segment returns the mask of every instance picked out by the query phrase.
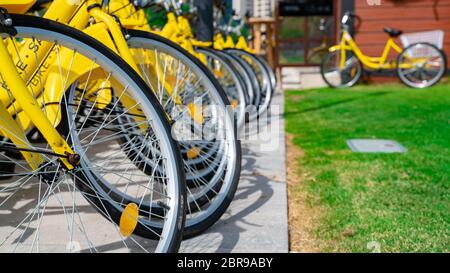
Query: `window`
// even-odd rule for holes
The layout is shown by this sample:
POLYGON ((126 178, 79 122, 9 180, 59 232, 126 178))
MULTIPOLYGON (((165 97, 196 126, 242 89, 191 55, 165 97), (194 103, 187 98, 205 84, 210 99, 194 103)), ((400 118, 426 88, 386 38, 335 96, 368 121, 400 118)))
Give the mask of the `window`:
POLYGON ((303 17, 286 17, 280 18, 279 27, 279 35, 278 39, 279 43, 279 61, 280 65, 317 65, 321 63, 323 52, 326 51, 335 41, 335 21, 334 16, 307 16, 303 17))

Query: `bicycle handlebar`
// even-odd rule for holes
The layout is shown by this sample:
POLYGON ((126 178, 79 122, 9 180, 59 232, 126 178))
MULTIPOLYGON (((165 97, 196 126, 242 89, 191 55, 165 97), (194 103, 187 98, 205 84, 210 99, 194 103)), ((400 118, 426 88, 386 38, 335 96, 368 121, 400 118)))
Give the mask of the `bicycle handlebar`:
POLYGON ((353 12, 347 12, 349 11, 345 12, 343 17, 342 18, 341 22, 343 27, 346 28, 350 27, 348 25, 350 18, 353 18, 357 20, 358 24, 358 26, 361 22, 362 21, 360 16, 359 16, 353 12))

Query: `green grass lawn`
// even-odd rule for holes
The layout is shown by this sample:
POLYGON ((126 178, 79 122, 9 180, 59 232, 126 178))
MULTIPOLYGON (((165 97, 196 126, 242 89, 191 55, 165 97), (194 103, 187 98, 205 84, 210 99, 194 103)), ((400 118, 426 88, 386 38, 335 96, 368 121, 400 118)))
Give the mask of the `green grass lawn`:
POLYGON ((373 241, 380 243, 382 252, 450 252, 450 84, 446 83, 426 90, 415 90, 396 85, 372 86, 358 86, 352 89, 342 90, 325 89, 287 92, 286 109, 287 131, 294 136, 294 144, 305 152, 305 156, 298 160, 298 173, 304 178, 309 197, 308 202, 310 206, 319 208, 324 214, 314 233, 321 242, 322 251, 370 252, 366 244, 373 241), (351 152, 346 144, 346 140, 355 138, 376 138, 396 140, 408 148, 408 153, 391 155, 379 154, 356 154, 351 152))

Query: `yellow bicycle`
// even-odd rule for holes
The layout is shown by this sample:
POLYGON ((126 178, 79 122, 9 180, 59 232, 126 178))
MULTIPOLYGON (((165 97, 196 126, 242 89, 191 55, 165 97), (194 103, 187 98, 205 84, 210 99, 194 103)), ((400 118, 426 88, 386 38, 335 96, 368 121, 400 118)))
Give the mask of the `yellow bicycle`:
POLYGON ((329 52, 323 60, 321 67, 321 73, 323 78, 328 85, 332 87, 350 87, 356 84, 362 76, 364 68, 375 70, 396 70, 398 76, 405 85, 415 88, 424 88, 429 87, 439 82, 443 75, 445 75, 447 62, 445 54, 435 46, 429 43, 419 43, 413 44, 404 49, 395 43, 394 39, 402 34, 402 31, 385 27, 384 31, 390 36, 388 40, 381 56, 379 57, 373 57, 365 55, 359 48, 357 44, 350 34, 349 29, 349 24, 351 17, 360 20, 357 15, 348 12, 342 17, 341 34, 341 39, 339 44, 330 48, 329 52), (397 60, 389 60, 391 51, 395 51, 398 55, 397 60))
MULTIPOLYGON (((136 71, 111 50, 82 32, 57 22, 35 17, 10 13, 24 13, 34 4, 35 0, 0 0, 0 30, 2 34, 0 77, 0 252, 95 252, 118 251, 174 252, 178 250, 181 240, 185 216, 186 186, 179 147, 172 137, 170 123, 156 96, 136 71), (137 155, 136 145, 141 145, 137 155)), ((61 0, 57 4, 66 6, 61 12, 67 18, 72 18, 81 7, 61 0)))
MULTIPOLYGON (((119 54, 137 72, 153 91, 171 122, 173 135, 180 145, 183 160, 181 162, 185 171, 188 195, 186 223, 183 232, 184 238, 198 235, 217 221, 226 210, 232 200, 238 184, 240 175, 241 152, 232 115, 226 110, 229 103, 221 85, 200 59, 189 52, 190 40, 179 40, 177 33, 182 30, 184 18, 178 17, 162 31, 150 31, 143 9, 148 1, 109 0, 111 1, 85 0, 70 6, 66 0, 55 0, 50 3, 43 16, 75 27, 85 32, 119 54)), ((154 172, 152 161, 144 151, 151 151, 153 147, 143 139, 125 136, 124 143, 131 152, 131 157, 145 173, 150 174, 154 172)), ((135 203, 131 195, 121 194, 116 198, 135 203)), ((63 59, 64 66, 69 68, 70 54, 63 59)), ((76 71, 84 71, 88 65, 77 66, 76 71)), ((146 208, 153 208, 148 203, 146 208)), ((184 30, 185 36, 190 34, 184 30)), ((118 119, 119 124, 124 122, 118 119)))

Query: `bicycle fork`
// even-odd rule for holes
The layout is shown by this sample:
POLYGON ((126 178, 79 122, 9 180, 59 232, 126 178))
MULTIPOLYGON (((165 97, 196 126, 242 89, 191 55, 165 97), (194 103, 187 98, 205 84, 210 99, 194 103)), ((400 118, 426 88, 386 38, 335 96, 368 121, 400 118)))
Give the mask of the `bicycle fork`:
MULTIPOLYGON (((20 105, 25 113, 47 141, 55 154, 60 155, 60 159, 64 166, 70 170, 74 169, 74 165, 78 165, 79 157, 74 152, 62 136, 58 132, 44 113, 37 102, 35 98, 30 92, 16 68, 2 39, 0 42, 0 58, 4 61, 0 68, 0 72, 9 90, 12 90, 15 99, 20 105)), ((28 140, 24 131, 9 113, 4 104, 0 101, 0 129, 5 137, 6 137, 14 143, 32 169, 37 170, 42 164, 44 160, 40 153, 28 148, 32 147, 28 140)), ((9 17, 8 28, 13 24, 9 17)), ((4 26, 6 20, 2 20, 1 24, 4 26)))

